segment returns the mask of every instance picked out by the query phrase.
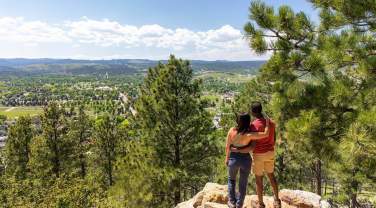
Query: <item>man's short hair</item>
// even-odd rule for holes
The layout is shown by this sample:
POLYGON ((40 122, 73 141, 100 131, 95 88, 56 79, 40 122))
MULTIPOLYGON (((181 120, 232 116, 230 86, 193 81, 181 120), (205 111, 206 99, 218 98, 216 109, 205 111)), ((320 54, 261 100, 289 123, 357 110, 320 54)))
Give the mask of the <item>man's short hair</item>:
POLYGON ((251 107, 251 112, 257 114, 261 114, 262 112, 262 104, 260 102, 256 101, 254 102, 252 102, 251 107))

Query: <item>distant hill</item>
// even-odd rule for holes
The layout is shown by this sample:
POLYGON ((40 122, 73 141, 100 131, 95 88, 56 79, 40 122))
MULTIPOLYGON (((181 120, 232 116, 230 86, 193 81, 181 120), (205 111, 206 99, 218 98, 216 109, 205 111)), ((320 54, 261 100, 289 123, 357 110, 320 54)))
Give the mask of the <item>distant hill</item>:
MULTIPOLYGON (((95 75, 108 73, 110 75, 127 74, 144 73, 148 68, 156 65, 160 61, 144 59, 124 59, 102 60, 88 60, 66 59, 49 59, 45 58, 41 59, 31 59, 15 58, 13 59, 0 59, 0 75, 5 76, 18 76, 49 75, 95 75)), ((201 71, 237 72, 239 73, 256 74, 260 66, 266 61, 222 61, 224 60, 214 61, 192 60, 191 63, 192 67, 196 72, 201 71)), ((166 60, 159 60, 163 63, 166 63, 166 60)))

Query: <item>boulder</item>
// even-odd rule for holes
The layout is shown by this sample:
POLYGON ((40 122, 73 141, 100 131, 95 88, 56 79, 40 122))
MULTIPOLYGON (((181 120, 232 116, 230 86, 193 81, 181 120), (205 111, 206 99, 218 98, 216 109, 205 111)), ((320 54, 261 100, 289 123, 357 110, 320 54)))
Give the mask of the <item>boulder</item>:
MULTIPOLYGON (((227 186, 225 185, 221 185, 214 183, 207 183, 203 189, 203 190, 198 193, 191 199, 187 201, 180 203, 175 207, 178 208, 203 208, 206 203, 209 202, 214 202, 220 205, 227 204, 227 186)), ((216 206, 212 204, 211 204, 206 205, 209 206, 216 206)))
POLYGON ((197 198, 196 205, 200 205, 199 200, 202 199, 201 204, 205 204, 207 202, 214 202, 222 204, 227 204, 228 199, 227 194, 227 185, 221 185, 214 183, 207 183, 204 188, 201 194, 202 194, 202 197, 197 198))
POLYGON ((318 195, 310 192, 298 190, 292 190, 284 189, 279 192, 279 198, 284 202, 290 205, 295 206, 301 208, 320 208, 320 205, 321 197, 318 195))
MULTIPOLYGON (((227 185, 222 185, 214 183, 207 183, 203 189, 192 198, 189 200, 181 203, 176 206, 176 208, 227 208, 227 202, 228 198, 227 193, 227 185)), ((298 190, 294 190, 284 189, 280 191, 279 196, 282 202, 282 208, 326 208, 328 204, 322 201, 320 196, 316 194, 309 192, 298 190)), ((244 202, 243 208, 256 208, 258 203, 257 195, 247 195, 244 202)), ((263 198, 266 208, 274 208, 274 198, 271 196, 264 196, 263 198)))
POLYGON ((190 200, 179 203, 175 208, 193 208, 193 202, 192 204, 193 199, 190 199, 190 200))
MULTIPOLYGON (((258 203, 258 199, 257 195, 246 195, 244 203, 243 208, 257 208, 258 203)), ((274 200, 273 197, 268 196, 264 196, 263 199, 264 203, 266 208, 273 208, 273 204, 274 200)))
POLYGON ((225 204, 223 204, 212 202, 207 202, 202 206, 200 207, 205 208, 227 208, 229 207, 225 204))

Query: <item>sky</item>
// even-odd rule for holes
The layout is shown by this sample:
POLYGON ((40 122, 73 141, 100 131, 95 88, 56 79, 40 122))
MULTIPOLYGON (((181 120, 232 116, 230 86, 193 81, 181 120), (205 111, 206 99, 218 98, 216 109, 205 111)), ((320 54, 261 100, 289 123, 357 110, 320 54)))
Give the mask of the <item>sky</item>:
MULTIPOLYGON (((268 55, 256 55, 249 47, 243 36, 242 28, 248 19, 248 10, 251 0, 0 0, 0 58, 58 58, 91 59, 143 58, 156 60, 167 59, 170 54, 186 59, 215 60, 260 60, 267 59, 268 55)), ((313 21, 317 21, 317 13, 309 2, 302 0, 264 0, 268 5, 272 5, 276 8, 281 5, 289 5, 296 11, 304 11, 313 21)))

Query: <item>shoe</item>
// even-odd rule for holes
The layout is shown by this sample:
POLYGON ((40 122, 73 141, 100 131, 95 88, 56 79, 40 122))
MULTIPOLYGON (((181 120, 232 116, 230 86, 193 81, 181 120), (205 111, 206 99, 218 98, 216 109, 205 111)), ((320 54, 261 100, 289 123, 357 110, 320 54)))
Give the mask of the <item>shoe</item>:
POLYGON ((258 203, 258 208, 265 208, 265 204, 262 202, 260 203, 258 203))
POLYGON ((281 200, 279 199, 275 199, 273 205, 274 203, 274 208, 281 208, 281 200))

